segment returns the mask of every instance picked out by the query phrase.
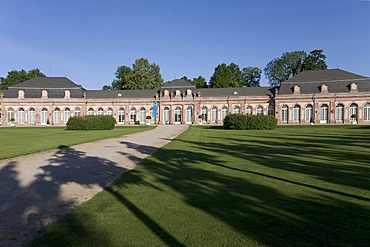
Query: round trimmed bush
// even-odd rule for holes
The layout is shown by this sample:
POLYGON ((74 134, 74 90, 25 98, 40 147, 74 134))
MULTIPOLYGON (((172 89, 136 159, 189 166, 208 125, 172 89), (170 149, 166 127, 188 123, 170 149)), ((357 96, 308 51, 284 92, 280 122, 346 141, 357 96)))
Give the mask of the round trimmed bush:
POLYGON ((116 124, 116 120, 111 116, 84 116, 80 117, 70 117, 67 123, 67 130, 112 130, 116 124))
POLYGON ((269 130, 274 129, 277 125, 277 120, 275 116, 267 115, 251 115, 235 114, 231 114, 226 116, 223 122, 224 126, 224 128, 228 129, 241 130, 269 130))

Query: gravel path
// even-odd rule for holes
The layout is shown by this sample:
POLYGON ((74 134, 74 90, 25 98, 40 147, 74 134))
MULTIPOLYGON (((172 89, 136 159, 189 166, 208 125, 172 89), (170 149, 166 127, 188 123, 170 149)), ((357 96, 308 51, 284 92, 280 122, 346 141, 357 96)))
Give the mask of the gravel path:
POLYGON ((169 126, 158 126, 152 130, 120 137, 53 150, 6 160, 0 160, 0 247, 15 246, 27 246, 31 240, 41 235, 44 231, 46 225, 54 222, 66 214, 74 207, 90 199, 110 184, 124 172, 133 169, 138 163, 187 129, 187 125, 173 125, 169 126))

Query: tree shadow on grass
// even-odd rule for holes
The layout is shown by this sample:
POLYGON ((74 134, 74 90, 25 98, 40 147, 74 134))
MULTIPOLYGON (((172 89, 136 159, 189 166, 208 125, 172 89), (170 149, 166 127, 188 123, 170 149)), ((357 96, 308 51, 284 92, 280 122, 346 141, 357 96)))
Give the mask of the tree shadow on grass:
MULTIPOLYGON (((68 184, 75 184, 76 188, 88 190, 95 187, 103 189, 121 174, 125 171, 114 163, 108 160, 97 157, 87 155, 70 147, 62 146, 56 151, 51 159, 46 161, 45 164, 40 164, 39 171, 29 184, 21 184, 19 177, 22 170, 26 169, 24 161, 21 165, 16 161, 11 161, 1 166, 0 173, 0 246, 22 246, 27 245, 30 241, 44 232, 46 225, 57 220, 67 213, 76 205, 85 200, 85 198, 80 198, 78 192, 75 197, 72 193, 65 197, 65 192, 62 187, 68 184)), ((102 245, 109 243, 109 239, 105 239, 103 234, 97 241, 101 241, 102 245)), ((57 239, 54 239, 55 245, 66 246, 57 239)), ((79 225, 82 223, 75 220, 73 225, 79 225)), ((92 225, 88 232, 95 231, 92 225)))

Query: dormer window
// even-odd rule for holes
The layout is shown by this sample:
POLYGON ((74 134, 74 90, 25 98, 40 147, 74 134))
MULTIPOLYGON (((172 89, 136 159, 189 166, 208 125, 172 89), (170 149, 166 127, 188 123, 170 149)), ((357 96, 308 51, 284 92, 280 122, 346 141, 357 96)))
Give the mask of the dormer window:
POLYGON ((46 90, 42 90, 42 94, 41 98, 48 98, 48 92, 46 90))
POLYGON ((321 87, 321 93, 327 93, 328 91, 328 86, 326 84, 322 84, 321 87))
POLYGON ((119 92, 117 96, 119 97, 122 97, 122 94, 120 93, 119 92))
POLYGON ((19 90, 18 93, 18 98, 20 99, 24 99, 25 95, 24 91, 23 90, 19 90))
POLYGON ((236 91, 234 91, 233 94, 236 95, 239 93, 236 91))
POLYGON ((295 85, 293 89, 293 93, 296 94, 300 94, 300 87, 297 85, 295 85))
POLYGON ((192 90, 188 89, 186 92, 186 96, 192 96, 192 90))
POLYGON ((64 93, 64 98, 66 99, 70 99, 70 91, 69 90, 65 90, 64 93))
POLYGON ((352 83, 351 82, 350 87, 351 92, 357 92, 358 90, 358 85, 356 83, 352 83))
POLYGON ((169 96, 169 91, 168 90, 164 90, 163 95, 165 96, 169 96))

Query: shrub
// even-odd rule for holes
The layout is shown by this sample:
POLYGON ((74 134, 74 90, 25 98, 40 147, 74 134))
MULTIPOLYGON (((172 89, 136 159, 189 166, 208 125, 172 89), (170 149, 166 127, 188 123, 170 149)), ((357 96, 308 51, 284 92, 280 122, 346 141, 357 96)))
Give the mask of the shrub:
POLYGON ((267 130, 274 129, 277 125, 277 120, 275 116, 267 115, 249 115, 235 114, 231 114, 226 116, 223 123, 224 123, 224 128, 228 129, 241 130, 267 130))
POLYGON ((81 117, 70 117, 67 123, 67 130, 109 130, 113 129, 116 123, 116 120, 111 116, 85 116, 81 117))

